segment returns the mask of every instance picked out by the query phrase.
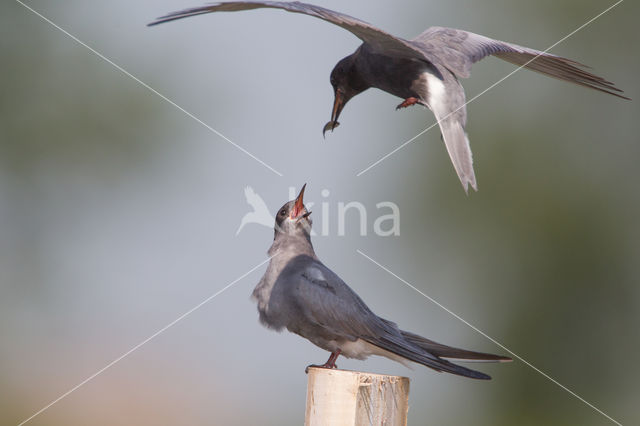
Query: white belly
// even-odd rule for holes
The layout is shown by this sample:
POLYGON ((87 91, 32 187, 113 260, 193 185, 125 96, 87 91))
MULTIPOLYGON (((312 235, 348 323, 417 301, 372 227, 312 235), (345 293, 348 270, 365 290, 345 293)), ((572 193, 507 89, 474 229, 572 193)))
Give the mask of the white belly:
POLYGON ((376 355, 385 357, 401 363, 407 367, 409 361, 395 354, 365 341, 361 339, 357 339, 355 342, 348 341, 340 344, 341 354, 348 358, 365 359, 371 355, 376 355))
POLYGON ((437 77, 430 73, 425 72, 423 75, 426 82, 428 97, 427 102, 430 108, 434 113, 438 114, 438 111, 442 111, 445 103, 446 92, 444 82, 437 77))

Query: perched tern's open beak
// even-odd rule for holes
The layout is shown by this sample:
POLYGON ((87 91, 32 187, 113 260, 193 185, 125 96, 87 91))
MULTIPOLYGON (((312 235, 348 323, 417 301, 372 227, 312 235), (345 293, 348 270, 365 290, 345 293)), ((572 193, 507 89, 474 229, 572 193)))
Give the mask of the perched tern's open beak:
POLYGON ((302 214, 303 210, 305 209, 303 201, 304 192, 306 187, 306 183, 305 183, 296 199, 292 210, 290 214, 290 219, 295 219, 302 214))
POLYGON ((297 220, 298 223, 300 220, 308 218, 308 216, 312 213, 311 211, 307 211, 307 212, 301 215, 297 220))
POLYGON ((341 90, 336 89, 334 96, 334 103, 331 117, 331 121, 326 124, 323 129, 323 138, 325 135, 326 131, 330 130, 332 131, 339 126, 338 118, 347 100, 341 90))

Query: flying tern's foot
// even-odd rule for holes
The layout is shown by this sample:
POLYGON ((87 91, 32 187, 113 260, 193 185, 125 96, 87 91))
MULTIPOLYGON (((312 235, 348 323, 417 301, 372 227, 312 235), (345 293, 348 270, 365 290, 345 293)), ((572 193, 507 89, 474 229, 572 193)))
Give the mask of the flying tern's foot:
POLYGON ((396 107, 396 110, 403 108, 404 108, 417 104, 422 104, 422 103, 418 98, 412 97, 410 97, 406 99, 396 107))

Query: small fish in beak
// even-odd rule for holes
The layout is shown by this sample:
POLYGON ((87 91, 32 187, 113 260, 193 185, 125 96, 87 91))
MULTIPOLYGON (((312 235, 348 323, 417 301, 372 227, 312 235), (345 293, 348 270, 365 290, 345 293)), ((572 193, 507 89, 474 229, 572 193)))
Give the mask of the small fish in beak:
POLYGON ((333 131, 333 130, 341 124, 337 121, 342 110, 348 99, 344 96, 343 92, 339 89, 335 89, 334 94, 334 103, 332 111, 331 119, 323 128, 323 137, 325 137, 325 133, 329 130, 333 131))

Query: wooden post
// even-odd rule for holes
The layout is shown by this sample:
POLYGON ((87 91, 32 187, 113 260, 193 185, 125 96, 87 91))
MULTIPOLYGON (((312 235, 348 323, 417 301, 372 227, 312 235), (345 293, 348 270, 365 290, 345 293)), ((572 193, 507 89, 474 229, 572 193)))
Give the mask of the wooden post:
POLYGON ((309 367, 308 372, 308 378, 305 419, 305 426, 358 426, 365 425, 406 426, 408 409, 409 379, 405 377, 375 374, 361 372, 309 367))

